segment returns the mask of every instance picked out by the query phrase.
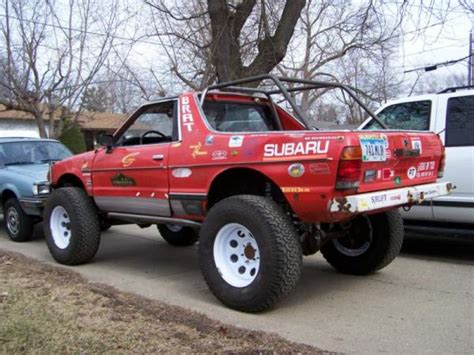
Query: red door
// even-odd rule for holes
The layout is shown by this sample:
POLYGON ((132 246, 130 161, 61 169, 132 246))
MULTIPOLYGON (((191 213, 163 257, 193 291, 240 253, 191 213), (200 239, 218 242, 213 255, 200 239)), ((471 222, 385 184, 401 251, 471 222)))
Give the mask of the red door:
POLYGON ((139 215, 170 216, 170 206, 168 198, 169 183, 168 178, 168 154, 171 143, 174 139, 173 129, 176 110, 174 110, 175 101, 167 101, 162 103, 145 106, 128 121, 126 126, 120 129, 114 137, 116 145, 108 151, 104 149, 100 150, 95 157, 92 169, 92 182, 94 199, 99 208, 106 212, 118 212, 139 215))

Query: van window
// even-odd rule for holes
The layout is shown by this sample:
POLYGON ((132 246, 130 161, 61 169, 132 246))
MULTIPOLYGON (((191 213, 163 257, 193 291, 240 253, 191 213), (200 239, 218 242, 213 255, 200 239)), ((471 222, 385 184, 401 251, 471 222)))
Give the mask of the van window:
MULTIPOLYGON (((418 101, 395 104, 387 107, 376 115, 380 120, 385 123, 389 129, 416 130, 429 130, 431 107, 431 100, 425 100, 423 101, 418 101)), ((379 129, 383 128, 375 121, 373 120, 368 124, 366 125, 365 129, 379 129)))
POLYGON ((446 121, 445 144, 447 146, 474 146, 474 96, 464 96, 462 97, 453 97, 448 100, 447 115, 446 121))

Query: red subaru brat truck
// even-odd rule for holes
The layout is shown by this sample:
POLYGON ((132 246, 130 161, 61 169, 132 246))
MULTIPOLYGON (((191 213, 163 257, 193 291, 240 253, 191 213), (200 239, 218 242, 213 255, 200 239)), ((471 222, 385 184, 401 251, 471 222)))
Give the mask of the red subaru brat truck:
POLYGON ((397 209, 450 193, 451 183, 436 183, 444 168, 444 148, 438 136, 432 132, 389 130, 367 131, 319 131, 309 126, 292 94, 312 90, 341 90, 384 127, 383 123, 357 98, 352 88, 340 84, 310 81, 265 75, 211 86, 201 92, 190 92, 143 105, 113 134, 100 139, 101 148, 56 163, 51 167, 50 180, 53 191, 45 206, 44 217, 47 244, 52 255, 58 262, 69 265, 85 263, 92 259, 98 250, 102 225, 131 223, 144 226, 156 225, 162 237, 173 246, 188 246, 197 242, 201 270, 209 287, 216 297, 227 306, 241 311, 254 312, 265 310, 287 295, 296 285, 301 273, 303 255, 311 255, 320 250, 327 261, 341 273, 368 274, 387 266, 399 253, 403 239, 403 225, 397 209), (242 84, 263 82, 259 89, 242 84))

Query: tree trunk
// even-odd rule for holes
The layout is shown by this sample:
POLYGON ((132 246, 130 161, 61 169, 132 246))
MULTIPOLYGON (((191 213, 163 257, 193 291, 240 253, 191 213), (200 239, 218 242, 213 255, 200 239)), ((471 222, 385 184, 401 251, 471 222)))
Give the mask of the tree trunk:
MULTIPOLYGON (((208 11, 211 22, 212 44, 212 60, 217 72, 218 81, 223 82, 269 73, 286 55, 287 47, 306 0, 287 0, 274 35, 267 33, 257 43, 258 53, 254 60, 247 66, 243 66, 239 38, 242 29, 256 4, 256 0, 243 0, 232 12, 229 8, 226 0, 208 0, 208 11)), ((257 86, 258 82, 249 84, 249 86, 257 86)))

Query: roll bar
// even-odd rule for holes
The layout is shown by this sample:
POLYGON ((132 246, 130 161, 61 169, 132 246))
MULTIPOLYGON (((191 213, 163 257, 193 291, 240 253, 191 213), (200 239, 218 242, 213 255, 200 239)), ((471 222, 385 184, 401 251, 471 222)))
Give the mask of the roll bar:
POLYGON ((284 77, 278 77, 271 74, 262 75, 216 84, 206 87, 201 94, 200 103, 203 107, 207 95, 210 90, 217 89, 221 91, 249 93, 258 93, 263 94, 271 100, 271 95, 280 94, 287 100, 297 117, 304 125, 308 129, 310 128, 303 114, 290 94, 290 92, 302 91, 325 88, 338 88, 345 92, 359 105, 382 127, 387 129, 387 126, 377 118, 376 114, 361 101, 355 94, 358 90, 348 85, 332 82, 316 81, 284 77), (278 88, 274 90, 265 90, 261 88, 254 88, 239 85, 255 82, 259 82, 265 80, 270 80, 278 88), (287 88, 283 83, 288 83, 301 84, 301 86, 287 88))

